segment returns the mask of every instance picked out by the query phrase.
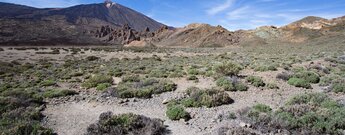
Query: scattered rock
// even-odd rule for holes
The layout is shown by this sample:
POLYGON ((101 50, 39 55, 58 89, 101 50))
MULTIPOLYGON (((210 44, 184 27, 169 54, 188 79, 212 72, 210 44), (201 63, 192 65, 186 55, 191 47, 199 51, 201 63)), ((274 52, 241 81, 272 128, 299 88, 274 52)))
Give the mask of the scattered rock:
POLYGON ((164 99, 162 102, 162 104, 166 104, 170 102, 169 101, 168 99, 164 99))
POLYGON ((241 127, 247 128, 251 128, 251 124, 246 123, 242 122, 238 125, 241 127))

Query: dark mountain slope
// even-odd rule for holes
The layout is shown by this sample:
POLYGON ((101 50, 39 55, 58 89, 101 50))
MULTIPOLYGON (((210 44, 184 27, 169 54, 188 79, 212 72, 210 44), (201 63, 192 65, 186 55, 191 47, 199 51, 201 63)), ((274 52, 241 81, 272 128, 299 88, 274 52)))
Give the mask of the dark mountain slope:
MULTIPOLYGON (((140 13, 116 3, 106 2, 107 3, 81 5, 65 8, 50 8, 42 9, 19 5, 6 3, 0 3, 0 44, 22 44, 26 43, 41 44, 61 44, 65 43, 72 44, 94 44, 105 43, 109 44, 109 42, 104 42, 104 39, 100 39, 95 36, 94 32, 104 26, 109 26, 115 29, 121 28, 125 25, 129 26, 134 31, 153 30, 153 31, 158 29, 164 25, 140 13)), ((113 44, 120 44, 117 42, 110 42, 113 44)))

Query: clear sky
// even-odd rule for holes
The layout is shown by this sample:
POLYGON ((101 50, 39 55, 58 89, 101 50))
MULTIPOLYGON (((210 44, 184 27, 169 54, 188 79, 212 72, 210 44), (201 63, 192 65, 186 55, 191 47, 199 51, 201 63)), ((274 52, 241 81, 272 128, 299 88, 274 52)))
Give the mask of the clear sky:
MULTIPOLYGON (((119 3, 142 13, 158 21, 171 26, 177 27, 181 27, 191 23, 207 23, 213 25, 221 25, 229 30, 246 29, 252 29, 259 26, 268 25, 272 25, 279 26, 284 25, 302 18, 306 16, 317 16, 330 19, 336 17, 345 16, 345 0, 113 0, 113 2, 119 3)), ((43 8, 48 7, 66 7, 79 4, 98 3, 104 2, 102 0, 0 0, 2 2, 7 2, 20 4, 43 8)))

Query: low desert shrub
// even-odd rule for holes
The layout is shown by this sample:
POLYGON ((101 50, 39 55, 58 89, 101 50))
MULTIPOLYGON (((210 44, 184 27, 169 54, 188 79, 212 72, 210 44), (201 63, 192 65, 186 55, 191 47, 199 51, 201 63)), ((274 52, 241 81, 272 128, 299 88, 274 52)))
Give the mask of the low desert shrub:
POLYGON ((113 78, 111 76, 105 75, 96 75, 92 77, 85 81, 82 85, 82 87, 89 89, 90 88, 97 87, 98 84, 108 83, 111 84, 113 83, 113 78))
POLYGON ((185 110, 185 109, 182 105, 178 105, 173 103, 169 103, 167 106, 166 116, 170 119, 173 120, 178 120, 182 119, 189 120, 190 118, 190 114, 186 111, 185 110))
POLYGON ((283 81, 287 81, 294 75, 292 73, 284 72, 280 73, 275 77, 278 79, 285 80, 283 81))
POLYGON ((264 87, 265 85, 265 84, 261 77, 253 76, 248 76, 247 78, 246 76, 246 81, 253 85, 253 86, 258 87, 264 87))
POLYGON ((279 89, 278 85, 275 83, 267 83, 266 86, 267 88, 272 89, 279 89))
POLYGON ((121 69, 112 69, 114 70, 110 70, 108 74, 108 75, 117 77, 121 77, 124 73, 121 69))
POLYGON ((248 89, 248 87, 243 83, 234 79, 227 77, 222 77, 216 80, 216 82, 217 86, 221 87, 223 90, 228 91, 247 91, 248 89))
POLYGON ((110 87, 112 85, 109 83, 100 83, 102 84, 98 84, 96 88, 96 90, 102 91, 110 87))
POLYGON ((327 95, 320 93, 312 93, 308 94, 304 94, 296 96, 287 101, 285 105, 279 108, 275 111, 272 111, 272 109, 265 105, 257 105, 242 114, 251 119, 252 121, 253 128, 256 129, 265 134, 272 133, 279 131, 288 131, 292 134, 342 134, 345 127, 345 107, 342 105, 331 99, 327 95))
POLYGON ((124 114, 114 115, 110 112, 106 112, 101 114, 97 123, 88 126, 86 135, 92 135, 111 134, 115 135, 142 134, 155 135, 162 134, 166 134, 166 128, 163 124, 163 121, 159 119, 153 119, 146 117, 142 115, 137 115, 130 113, 124 114))
POLYGON ((300 71, 302 72, 298 72, 293 75, 294 78, 304 79, 305 80, 309 83, 319 83, 320 79, 320 77, 317 73, 310 71, 300 71))
POLYGON ((259 65, 261 66, 256 66, 254 69, 254 71, 264 72, 267 71, 276 71, 277 69, 277 67, 273 65, 259 65))
POLYGON ((126 75, 128 76, 123 76, 122 78, 122 82, 139 82, 141 78, 140 77, 139 75, 126 75))
POLYGON ((300 87, 308 89, 312 88, 309 82, 303 79, 297 78, 291 78, 288 80, 288 84, 292 85, 296 87, 300 87))
POLYGON ((45 80, 41 82, 40 85, 41 86, 45 86, 46 87, 47 86, 51 86, 56 85, 56 82, 53 80, 45 80))
POLYGON ((337 83, 333 83, 331 87, 333 92, 338 93, 343 92, 341 93, 345 93, 345 83, 344 82, 341 82, 337 83))
POLYGON ((101 58, 94 56, 89 56, 85 58, 87 59, 85 60, 90 61, 95 61, 101 58))
POLYGON ((190 75, 192 76, 188 76, 187 79, 188 80, 195 80, 193 81, 198 80, 198 77, 194 75, 190 75))
POLYGON ((123 82, 119 83, 118 88, 117 86, 117 91, 120 98, 131 98, 135 97, 142 98, 151 98, 153 94, 160 94, 162 93, 176 90, 177 86, 177 85, 172 82, 163 80, 161 81, 160 81, 153 79, 142 79, 144 80, 139 80, 139 82, 123 82))
POLYGON ((226 92, 215 89, 210 89, 202 90, 198 88, 194 87, 192 87, 187 89, 187 95, 190 96, 179 101, 179 103, 180 103, 186 107, 200 107, 205 106, 211 108, 209 107, 214 107, 219 106, 225 104, 229 104, 233 103, 233 101, 226 92))
POLYGON ((51 89, 49 90, 48 90, 43 93, 43 97, 48 98, 52 98, 61 97, 73 95, 78 94, 78 93, 72 90, 68 90, 56 89, 51 89))
POLYGON ((240 65, 233 62, 226 62, 215 66, 214 69, 214 71, 218 74, 226 76, 235 76, 239 74, 239 73, 242 69, 242 67, 240 65))

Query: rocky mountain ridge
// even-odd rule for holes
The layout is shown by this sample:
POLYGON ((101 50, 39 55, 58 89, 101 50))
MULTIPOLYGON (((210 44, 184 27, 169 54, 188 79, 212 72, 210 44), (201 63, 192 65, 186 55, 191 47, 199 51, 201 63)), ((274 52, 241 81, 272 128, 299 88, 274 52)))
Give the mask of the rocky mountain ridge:
POLYGON ((331 36, 344 36, 345 28, 345 17, 341 17, 332 19, 327 19, 311 16, 281 27, 271 26, 265 26, 259 27, 253 30, 247 30, 229 31, 221 26, 212 26, 208 24, 200 24, 196 23, 180 28, 175 28, 169 27, 133 10, 116 3, 107 0, 105 3, 95 4, 81 5, 65 8, 53 8, 41 9, 20 5, 5 3, 0 3, 0 44, 5 45, 114 45, 171 47, 175 46, 188 47, 222 47, 246 44, 265 44, 269 42, 282 42, 301 43, 320 38, 331 36))

